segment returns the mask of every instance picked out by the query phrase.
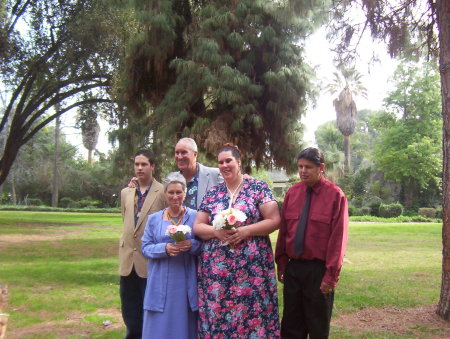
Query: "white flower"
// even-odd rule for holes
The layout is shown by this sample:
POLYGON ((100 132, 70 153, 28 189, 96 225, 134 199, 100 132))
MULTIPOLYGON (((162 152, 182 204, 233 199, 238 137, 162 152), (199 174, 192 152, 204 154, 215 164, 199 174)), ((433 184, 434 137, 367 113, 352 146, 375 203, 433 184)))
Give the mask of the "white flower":
POLYGON ((178 232, 181 232, 186 235, 191 233, 191 228, 187 225, 178 225, 177 228, 178 232))
POLYGON ((217 230, 218 230, 222 229, 225 225, 225 219, 222 214, 223 211, 222 211, 217 214, 216 215, 213 221, 213 227, 217 230))
POLYGON ((233 209, 233 213, 235 216, 237 220, 237 221, 241 222, 244 222, 247 218, 244 212, 240 211, 242 210, 233 209))

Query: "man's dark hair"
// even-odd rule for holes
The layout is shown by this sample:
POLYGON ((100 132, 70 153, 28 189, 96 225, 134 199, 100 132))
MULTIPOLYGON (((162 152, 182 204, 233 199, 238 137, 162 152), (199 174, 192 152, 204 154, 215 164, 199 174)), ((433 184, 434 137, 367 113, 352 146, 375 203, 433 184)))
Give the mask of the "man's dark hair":
POLYGON ((155 164, 155 158, 154 153, 147 149, 139 149, 135 154, 133 159, 140 155, 142 155, 146 157, 149 161, 150 164, 153 165, 155 164))
POLYGON ((318 166, 325 163, 324 156, 322 152, 318 149, 313 147, 309 147, 300 152, 300 153, 297 158, 297 162, 301 159, 305 159, 310 161, 314 163, 318 166))

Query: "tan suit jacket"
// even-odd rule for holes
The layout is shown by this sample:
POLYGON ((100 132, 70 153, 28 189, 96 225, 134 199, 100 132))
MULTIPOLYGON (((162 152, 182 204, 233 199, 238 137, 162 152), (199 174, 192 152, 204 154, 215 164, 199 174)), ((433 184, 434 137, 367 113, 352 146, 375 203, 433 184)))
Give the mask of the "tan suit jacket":
POLYGON ((165 201, 163 185, 154 179, 153 182, 142 207, 136 226, 134 220, 134 201, 136 192, 136 188, 124 188, 121 192, 121 208, 123 223, 123 231, 119 245, 119 274, 122 276, 128 276, 131 272, 134 264, 137 275, 143 278, 147 278, 147 259, 142 255, 141 250, 142 245, 141 241, 149 214, 156 212, 164 208, 166 204, 165 201))

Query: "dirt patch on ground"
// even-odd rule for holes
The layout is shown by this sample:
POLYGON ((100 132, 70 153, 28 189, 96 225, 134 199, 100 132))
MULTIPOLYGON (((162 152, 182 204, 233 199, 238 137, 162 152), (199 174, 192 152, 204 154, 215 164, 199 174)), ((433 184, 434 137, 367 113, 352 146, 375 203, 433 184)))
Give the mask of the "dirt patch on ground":
POLYGON ((89 323, 82 319, 87 315, 80 312, 71 312, 66 318, 66 320, 52 321, 26 326, 21 328, 11 329, 7 329, 7 339, 16 339, 29 336, 30 337, 37 334, 42 335, 47 333, 57 337, 58 338, 66 338, 72 334, 82 337, 88 338, 92 332, 96 332, 104 330, 106 331, 124 328, 124 326, 120 310, 112 308, 100 309, 95 313, 100 316, 106 317, 111 320, 111 324, 97 324, 89 323))
POLYGON ((0 245, 0 249, 6 248, 6 247, 19 245, 24 244, 31 242, 48 241, 56 241, 65 239, 67 236, 81 234, 87 231, 73 230, 67 230, 61 229, 56 232, 51 234, 47 233, 39 234, 41 233, 31 234, 5 234, 1 236, 0 245))
POLYGON ((412 335, 418 338, 424 338, 424 332, 429 334, 425 338, 441 339, 450 338, 450 323, 443 320, 435 313, 436 309, 436 305, 430 305, 411 308, 401 309, 393 307, 373 308, 365 308, 355 313, 346 314, 332 319, 332 326, 346 329, 356 334, 366 332, 387 332, 393 334, 408 336, 412 335))

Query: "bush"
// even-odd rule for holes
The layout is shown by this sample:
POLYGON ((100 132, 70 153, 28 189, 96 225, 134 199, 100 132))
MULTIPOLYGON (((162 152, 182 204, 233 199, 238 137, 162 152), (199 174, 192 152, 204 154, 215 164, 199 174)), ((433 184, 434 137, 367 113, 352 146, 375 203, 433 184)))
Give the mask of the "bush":
POLYGON ((436 208, 436 218, 443 219, 443 213, 441 205, 440 207, 436 208))
POLYGON ((379 207, 379 216, 385 218, 393 218, 397 217, 401 215, 403 211, 403 207, 400 203, 396 202, 398 203, 386 204, 381 203, 379 207))
POLYGON ((354 206, 351 204, 348 205, 348 210, 349 216, 357 215, 358 214, 357 211, 358 209, 354 206))
POLYGON ((97 207, 101 206, 102 202, 98 200, 95 200, 83 199, 78 201, 79 205, 79 207, 83 208, 88 207, 97 207))
POLYGON ((44 204, 42 200, 38 198, 28 198, 27 201, 27 205, 32 206, 43 206, 44 204))
POLYGON ((435 218, 436 216, 436 209, 432 208, 420 208, 418 209, 418 213, 421 217, 422 216, 430 218, 435 218))
POLYGON ((360 208, 361 215, 371 215, 371 208, 369 206, 365 206, 360 208))
POLYGON ((418 216, 417 210, 409 209, 405 209, 402 214, 402 215, 406 216, 415 217, 413 216, 418 216))
POLYGON ((370 216, 354 216, 350 217, 350 221, 355 222, 378 222, 397 223, 418 222, 440 222, 440 221, 436 219, 432 219, 421 216, 416 216, 412 217, 404 216, 403 215, 398 217, 392 218, 385 218, 370 216))
POLYGON ((50 212, 69 212, 74 213, 72 212, 87 213, 119 213, 121 212, 120 208, 86 208, 82 209, 78 208, 62 208, 58 207, 40 206, 13 205, 0 205, 0 211, 27 211, 50 212))
POLYGON ((72 202, 73 204, 73 200, 71 198, 67 197, 64 197, 60 199, 59 203, 59 207, 63 207, 64 208, 68 207, 72 202))
POLYGON ((382 201, 381 198, 377 197, 378 196, 374 196, 369 200, 364 203, 364 207, 369 207, 370 209, 370 215, 375 216, 379 216, 379 208, 382 201))
POLYGON ((71 200, 66 207, 69 208, 80 208, 81 206, 79 202, 77 201, 71 200))
POLYGON ((11 204, 12 202, 12 198, 10 193, 2 193, 0 196, 0 204, 5 205, 7 204, 11 204))

